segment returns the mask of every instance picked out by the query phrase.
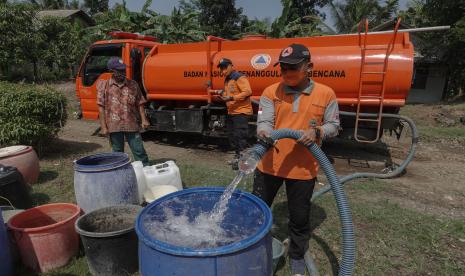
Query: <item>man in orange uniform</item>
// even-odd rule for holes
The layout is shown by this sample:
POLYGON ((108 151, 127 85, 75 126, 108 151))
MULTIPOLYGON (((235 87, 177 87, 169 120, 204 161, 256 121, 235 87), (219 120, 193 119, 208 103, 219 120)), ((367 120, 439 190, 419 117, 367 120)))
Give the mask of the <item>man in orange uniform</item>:
POLYGON ((309 219, 312 195, 318 170, 318 164, 306 147, 314 142, 319 142, 323 139, 336 136, 339 128, 339 120, 338 107, 335 94, 331 88, 310 79, 309 74, 313 66, 309 49, 302 44, 292 44, 281 51, 278 62, 281 68, 282 81, 266 88, 261 96, 257 124, 258 136, 267 137, 272 130, 285 128, 303 131, 303 136, 297 141, 290 139, 279 140, 272 149, 267 152, 258 165, 254 178, 253 193, 262 198, 270 207, 280 187, 285 183, 288 203, 289 217, 289 222, 288 226, 290 239, 289 252, 292 275, 305 275, 304 255, 308 248, 309 240, 311 232, 309 219))
POLYGON ((248 128, 248 122, 250 117, 253 113, 250 97, 252 93, 249 82, 245 76, 235 70, 231 60, 226 58, 222 58, 217 66, 225 77, 225 85, 224 90, 210 90, 210 93, 219 94, 221 99, 226 102, 228 113, 226 123, 228 139, 231 146, 235 152, 235 158, 231 163, 234 169, 237 169, 237 163, 240 156, 240 152, 244 150, 247 146, 248 128))

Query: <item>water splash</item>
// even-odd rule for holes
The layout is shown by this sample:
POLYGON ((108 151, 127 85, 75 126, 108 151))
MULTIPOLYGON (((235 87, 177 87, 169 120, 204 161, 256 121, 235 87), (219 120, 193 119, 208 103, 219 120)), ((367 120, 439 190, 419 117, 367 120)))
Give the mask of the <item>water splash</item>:
POLYGON ((222 226, 230 200, 235 190, 245 176, 254 172, 259 161, 255 154, 251 149, 243 153, 239 163, 239 171, 235 177, 227 187, 210 212, 200 212, 194 219, 190 219, 188 215, 188 209, 184 209, 180 214, 176 214, 173 210, 165 206, 163 210, 165 218, 165 223, 155 223, 150 220, 144 221, 145 226, 153 236, 158 239, 174 245, 197 249, 212 248, 237 242, 250 236, 256 230, 250 229, 244 229, 239 225, 228 225, 229 229, 225 230, 222 226))

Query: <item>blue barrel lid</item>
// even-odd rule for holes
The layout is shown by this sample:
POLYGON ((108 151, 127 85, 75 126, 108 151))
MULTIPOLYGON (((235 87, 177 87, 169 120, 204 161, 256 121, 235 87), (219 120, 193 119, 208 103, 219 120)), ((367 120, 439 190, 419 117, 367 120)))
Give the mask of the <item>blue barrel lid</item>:
POLYGON ((130 163, 130 159, 127 153, 119 152, 108 152, 106 153, 101 153, 87 156, 74 161, 74 170, 82 172, 96 172, 110 170, 118 168, 130 163))
POLYGON ((175 192, 167 195, 156 200, 144 208, 137 218, 136 225, 136 232, 140 242, 142 242, 151 248, 169 254, 181 256, 194 256, 198 257, 207 256, 216 256, 230 254, 242 250, 251 246, 258 242, 267 235, 271 228, 272 224, 272 213, 269 207, 261 199, 250 193, 243 192, 238 189, 233 192, 233 197, 245 200, 254 205, 261 211, 264 216, 264 222, 260 227, 255 234, 247 238, 231 244, 213 248, 199 249, 195 249, 173 245, 156 239, 146 230, 143 223, 144 217, 148 216, 150 211, 158 206, 165 201, 184 195, 203 193, 218 193, 220 196, 224 191, 224 187, 196 187, 175 192))

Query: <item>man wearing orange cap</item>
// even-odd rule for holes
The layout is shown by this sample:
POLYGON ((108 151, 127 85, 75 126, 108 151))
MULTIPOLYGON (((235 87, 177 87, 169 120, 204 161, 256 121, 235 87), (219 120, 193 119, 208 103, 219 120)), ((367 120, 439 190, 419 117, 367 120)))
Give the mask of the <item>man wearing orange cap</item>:
POLYGON ((337 103, 335 93, 331 88, 310 79, 310 72, 313 66, 309 50, 306 46, 299 44, 292 44, 282 50, 275 66, 279 64, 281 68, 282 81, 274 84, 266 88, 261 96, 257 124, 257 132, 259 136, 268 137, 273 130, 285 128, 304 131, 302 137, 297 141, 290 139, 279 140, 272 149, 267 152, 258 165, 254 178, 253 193, 262 198, 270 207, 280 187, 285 182, 289 214, 289 234, 290 240, 289 253, 292 275, 305 275, 305 268, 304 255, 308 248, 311 231, 310 226, 310 215, 311 199, 318 170, 318 164, 306 147, 315 142, 320 143, 322 139, 337 136, 340 122, 337 103))
POLYGON ((250 96, 251 96, 252 92, 248 79, 242 74, 235 70, 231 60, 227 58, 222 58, 217 66, 225 77, 224 90, 210 90, 210 93, 221 95, 219 96, 226 104, 228 112, 227 120, 226 121, 227 133, 230 145, 235 152, 235 158, 230 162, 234 170, 237 170, 237 164, 241 152, 247 147, 248 129, 249 118, 253 113, 250 96))

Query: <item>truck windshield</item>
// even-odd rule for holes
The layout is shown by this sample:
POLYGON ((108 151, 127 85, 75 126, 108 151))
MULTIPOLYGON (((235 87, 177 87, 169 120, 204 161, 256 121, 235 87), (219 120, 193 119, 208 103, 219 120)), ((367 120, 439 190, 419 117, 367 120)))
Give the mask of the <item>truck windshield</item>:
POLYGON ((102 73, 109 72, 107 69, 107 64, 108 60, 112 57, 122 57, 122 52, 123 44, 109 44, 107 45, 96 45, 92 47, 86 59, 83 69, 83 85, 87 86, 91 86, 98 78, 102 73))

